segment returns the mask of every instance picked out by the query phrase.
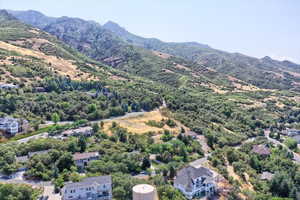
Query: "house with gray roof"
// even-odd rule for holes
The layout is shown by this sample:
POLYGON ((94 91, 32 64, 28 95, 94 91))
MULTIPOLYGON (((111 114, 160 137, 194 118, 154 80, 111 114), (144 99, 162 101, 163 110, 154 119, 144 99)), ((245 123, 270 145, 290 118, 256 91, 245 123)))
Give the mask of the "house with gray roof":
POLYGON ((83 153, 76 153, 73 155, 73 159, 75 163, 76 166, 81 170, 85 168, 88 164, 90 162, 94 160, 98 160, 100 157, 98 152, 87 152, 83 153))
POLYGON ((260 177, 261 180, 264 180, 271 181, 274 175, 273 173, 267 172, 263 172, 260 177))
POLYGON ((187 166, 178 171, 177 174, 176 178, 174 182, 174 187, 180 190, 186 197, 188 199, 198 198, 199 197, 210 196, 215 193, 216 189, 216 184, 214 176, 214 174, 210 169, 203 167, 196 168, 192 166, 187 166))
POLYGON ((271 153, 270 149, 265 145, 263 144, 259 144, 261 145, 254 145, 251 152, 255 153, 261 156, 269 156, 271 153))
POLYGON ((61 191, 62 199, 63 200, 111 200, 112 198, 112 180, 111 176, 100 176, 96 177, 92 177, 86 178, 80 181, 81 182, 69 183, 65 184, 61 191))
POLYGON ((1 130, 13 136, 19 132, 19 120, 11 117, 3 117, 5 118, 0 118, 0 130, 1 130))
POLYGON ((12 84, 0 83, 0 89, 16 89, 20 87, 17 85, 12 84))
POLYGON ((62 132, 62 134, 64 137, 77 136, 82 136, 80 135, 87 137, 88 137, 92 136, 94 132, 93 133, 93 128, 89 126, 85 127, 81 127, 76 129, 65 130, 67 131, 62 132))

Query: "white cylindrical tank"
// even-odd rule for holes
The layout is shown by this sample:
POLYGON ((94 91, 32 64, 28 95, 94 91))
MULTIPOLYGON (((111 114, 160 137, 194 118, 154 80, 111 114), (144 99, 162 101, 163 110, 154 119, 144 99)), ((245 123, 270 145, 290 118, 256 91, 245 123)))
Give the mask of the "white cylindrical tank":
POLYGON ((158 200, 158 197, 157 193, 156 188, 150 185, 146 184, 141 184, 133 187, 133 200, 158 200))

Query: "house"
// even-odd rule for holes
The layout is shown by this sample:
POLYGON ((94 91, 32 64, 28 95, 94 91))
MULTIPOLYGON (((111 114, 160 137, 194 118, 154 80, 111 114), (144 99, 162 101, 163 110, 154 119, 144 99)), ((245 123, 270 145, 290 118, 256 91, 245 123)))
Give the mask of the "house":
POLYGON ((269 149, 266 145, 261 144, 259 145, 254 145, 252 149, 252 152, 257 154, 261 156, 267 156, 271 154, 269 153, 271 153, 269 149))
POLYGON ((73 159, 76 165, 79 169, 82 169, 86 167, 90 161, 97 160, 99 159, 99 153, 97 152, 88 152, 86 153, 76 153, 73 155, 73 159))
POLYGON ((34 90, 36 93, 42 93, 46 92, 46 89, 43 87, 35 87, 34 90))
POLYGON ((16 89, 20 87, 18 85, 10 84, 0 84, 0 89, 16 89))
POLYGON ((92 136, 94 132, 92 127, 88 126, 86 127, 81 127, 77 129, 65 130, 67 131, 62 132, 62 135, 66 137, 74 136, 78 136, 82 135, 88 137, 92 136))
POLYGON ((286 135, 290 137, 291 137, 295 136, 300 135, 300 130, 294 129, 287 129, 283 131, 282 130, 282 134, 286 135))
POLYGON ((73 183, 68 183, 63 187, 61 192, 62 198, 62 200, 111 200, 112 198, 112 181, 111 176, 100 176, 96 177, 92 177, 86 178, 79 182, 73 183))
POLYGON ((192 166, 187 166, 178 171, 177 174, 176 178, 174 182, 174 187, 178 189, 185 195, 187 199, 191 199, 199 197, 208 196, 210 196, 214 194, 216 190, 216 182, 214 176, 214 174, 210 169, 203 167, 196 168, 192 166))
POLYGON ((41 155, 49 153, 51 150, 49 149, 50 150, 45 150, 33 152, 29 152, 28 155, 29 159, 30 158, 36 155, 41 155))
POLYGON ((19 120, 14 118, 8 117, 3 117, 5 118, 0 118, 0 130, 1 130, 13 136, 19 132, 19 120))
POLYGON ((22 156, 16 157, 16 162, 19 163, 24 163, 28 162, 29 158, 27 155, 26 156, 22 156))
POLYGON ((260 177, 261 180, 268 180, 268 181, 272 180, 272 179, 274 175, 275 174, 273 174, 269 172, 263 172, 260 177))

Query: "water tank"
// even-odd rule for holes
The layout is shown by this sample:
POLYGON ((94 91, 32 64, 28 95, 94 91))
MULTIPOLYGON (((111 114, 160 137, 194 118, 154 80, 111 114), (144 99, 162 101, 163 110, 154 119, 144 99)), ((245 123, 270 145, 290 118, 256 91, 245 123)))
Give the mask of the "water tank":
POLYGON ((133 200, 158 200, 158 198, 156 188, 150 185, 146 184, 141 184, 133 187, 133 200))

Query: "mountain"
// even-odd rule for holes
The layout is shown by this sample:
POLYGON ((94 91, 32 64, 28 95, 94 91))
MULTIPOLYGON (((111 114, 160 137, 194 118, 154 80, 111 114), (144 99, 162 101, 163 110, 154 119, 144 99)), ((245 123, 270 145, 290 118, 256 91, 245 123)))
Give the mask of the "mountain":
POLYGON ((211 47, 197 43, 167 43, 151 37, 151 39, 140 37, 129 32, 114 22, 108 21, 103 27, 111 31, 129 43, 138 46, 148 49, 162 52, 181 57, 190 61, 196 62, 205 66, 215 69, 220 72, 237 78, 257 86, 260 87, 272 89, 288 89, 298 87, 300 74, 300 65, 287 61, 277 61, 267 57, 260 59, 255 58, 236 53, 229 53, 211 48, 211 47))
POLYGON ((29 25, 24 24, 4 10, 0 10, 0 84, 13 84, 18 85, 22 91, 21 93, 6 92, 1 90, 0 103, 0 115, 7 114, 25 118, 32 122, 51 119, 51 114, 55 112, 60 114, 63 120, 95 119, 125 114, 121 107, 122 104, 127 105, 125 109, 136 110, 144 109, 148 110, 159 106, 162 102, 161 97, 157 95, 159 86, 147 80, 114 69, 102 63, 88 58, 50 34, 29 25), (88 104, 94 103, 99 106, 102 100, 107 105, 101 113, 95 113, 90 115, 86 112, 88 104), (102 94, 102 99, 96 102, 86 93, 96 91, 110 94, 110 98, 102 94), (60 107, 63 101, 70 102, 72 106, 60 107), (45 93, 41 94, 35 91, 35 88, 44 88, 45 93), (114 97, 119 103, 109 106, 110 102, 114 97))
MULTIPOLYGON (((181 58, 188 62, 192 63, 200 69, 211 69, 215 70, 223 75, 226 75, 255 86, 268 89, 288 89, 299 90, 300 78, 300 66, 290 62, 284 62, 267 59, 259 59, 247 56, 237 53, 229 53, 211 48, 207 45, 200 44, 195 42, 179 43, 167 43, 154 38, 145 38, 132 34, 114 22, 108 22, 102 26, 94 22, 65 17, 60 18, 53 21, 53 18, 43 17, 38 17, 42 14, 29 11, 23 11, 14 16, 24 22, 33 25, 37 24, 35 20, 30 20, 38 18, 41 19, 46 18, 45 23, 38 22, 44 26, 36 25, 49 33, 57 36, 57 37, 86 55, 97 60, 118 68, 124 71, 143 76, 156 80, 160 80, 165 81, 166 76, 170 79, 170 73, 165 74, 162 70, 168 63, 154 56, 151 51, 164 53, 169 55, 169 58, 176 57, 181 58), (164 73, 163 78, 161 73, 164 73)), ((170 84, 180 85, 180 76, 172 76, 171 79, 175 79, 170 84)))
MULTIPOLYGON (((225 143, 235 143, 243 139, 243 132, 248 132, 250 124, 259 119, 267 123, 276 107, 282 104, 266 104, 272 108, 265 108, 266 102, 272 101, 269 96, 276 96, 276 102, 286 102, 285 98, 291 98, 294 94, 285 90, 283 93, 265 88, 288 89, 298 89, 293 85, 296 80, 297 72, 287 71, 282 74, 279 68, 284 65, 292 68, 297 66, 290 63, 276 61, 269 58, 257 59, 239 54, 232 54, 216 50, 203 45, 203 54, 202 65, 179 56, 175 56, 159 51, 150 50, 139 46, 130 44, 111 31, 104 28, 98 23, 77 18, 61 17, 47 25, 42 29, 61 40, 90 58, 104 63, 114 68, 107 67, 104 71, 108 74, 101 76, 108 80, 112 72, 120 74, 127 80, 133 79, 133 84, 140 84, 142 89, 159 91, 159 95, 164 96, 169 108, 177 118, 187 126, 198 132, 203 129, 211 129, 210 123, 215 122, 226 128, 220 134, 227 138, 225 143), (232 113, 248 110, 246 116, 249 126, 245 126, 239 118, 226 116, 229 109, 232 113), (225 130, 230 130, 236 134, 236 140, 231 140, 231 133, 225 130), (250 110, 252 103, 256 110, 250 110), (235 126, 228 126, 228 124, 235 124, 235 126), (255 115, 251 121, 251 115, 255 115)), ((192 43, 185 43, 189 47, 200 48, 198 44, 192 43)), ((89 70, 95 70, 96 66, 85 67, 89 70)), ((119 91, 128 84, 118 86, 119 91)), ((23 17, 19 15, 20 20, 23 17)), ((37 48, 41 50, 46 48, 37 48)))
POLYGON ((19 11, 7 10, 8 12, 17 18, 22 18, 22 21, 28 24, 30 24, 34 26, 35 27, 39 27, 37 28, 42 29, 49 24, 55 21, 55 18, 51 17, 48 17, 37 11, 32 10, 24 11, 19 11))

